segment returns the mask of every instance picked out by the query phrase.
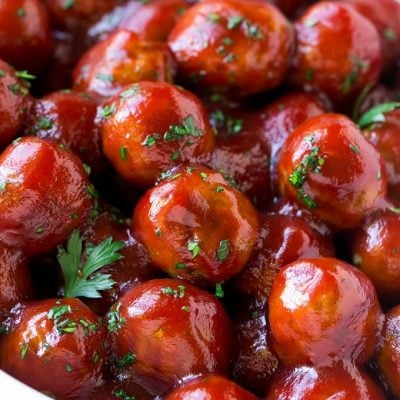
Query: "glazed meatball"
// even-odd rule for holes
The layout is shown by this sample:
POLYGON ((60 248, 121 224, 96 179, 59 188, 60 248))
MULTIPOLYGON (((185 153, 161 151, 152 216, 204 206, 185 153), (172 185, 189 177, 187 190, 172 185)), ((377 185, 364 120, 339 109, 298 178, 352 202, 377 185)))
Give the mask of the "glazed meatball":
POLYGON ((179 68, 179 73, 183 81, 194 86, 198 90, 225 93, 235 97, 243 97, 274 88, 283 82, 288 68, 293 42, 293 34, 291 26, 284 16, 273 6, 261 0, 207 0, 199 3, 188 10, 172 31, 168 40, 169 45, 178 60, 179 68))
POLYGON ((156 187, 148 191, 138 204, 133 215, 132 228, 138 238, 146 247, 154 264, 173 277, 179 277, 190 281, 215 284, 225 281, 243 268, 250 256, 257 239, 259 223, 258 214, 248 199, 240 192, 231 186, 220 173, 201 167, 183 166, 171 172, 167 178, 156 187))
POLYGON ((400 341, 400 305, 387 312, 385 325, 382 336, 382 340, 378 348, 377 355, 377 362, 380 370, 383 375, 385 381, 396 398, 400 396, 400 355, 399 351, 400 341))
POLYGON ((10 247, 0 243, 0 323, 7 317, 10 309, 18 303, 33 297, 34 291, 28 267, 28 263, 26 258, 20 250, 10 247))
POLYGON ((255 248, 249 261, 246 266, 234 279, 234 283, 237 290, 242 293, 264 298, 268 297, 273 283, 279 271, 286 265, 297 260, 305 258, 332 257, 335 255, 333 244, 328 238, 324 237, 310 227, 305 219, 281 215, 269 215, 262 219, 261 231, 255 248))
POLYGON ((355 97, 368 83, 378 80, 381 70, 382 59, 379 35, 374 25, 366 18, 360 14, 352 7, 343 3, 330 1, 322 1, 310 7, 307 11, 296 23, 297 43, 297 52, 293 64, 291 79, 296 85, 320 90, 327 94, 331 100, 340 105, 355 97))
POLYGON ((134 354, 134 360, 128 367, 132 369, 134 374, 141 376, 145 379, 164 382, 168 385, 177 384, 182 378, 207 373, 217 373, 226 374, 230 358, 232 333, 230 324, 223 307, 214 296, 189 284, 169 279, 160 279, 144 283, 128 291, 111 310, 108 315, 108 326, 114 348, 119 360, 128 354, 134 354))
POLYGON ((233 382, 223 377, 215 375, 210 375, 190 382, 183 385, 168 395, 165 400, 186 400, 195 398, 199 400, 229 400, 233 399, 238 400, 256 400, 257 398, 252 394, 243 389, 233 382))
POLYGON ((399 135, 400 129, 400 109, 394 109, 394 110, 380 114, 384 117, 364 127, 363 133, 367 139, 379 152, 384 160, 388 176, 389 193, 396 198, 400 198, 400 139, 399 135))
POLYGON ((381 390, 377 385, 364 371, 360 370, 353 366, 343 366, 339 365, 334 367, 327 367, 315 368, 307 366, 301 366, 279 371, 274 378, 265 400, 301 400, 330 399, 353 400, 357 399, 370 400, 384 400, 385 396, 381 390))
POLYGON ((87 395, 101 378, 101 372, 105 357, 103 346, 105 338, 105 333, 95 314, 91 311, 77 299, 52 299, 22 305, 15 308, 7 322, 8 331, 0 342, 0 367, 18 379, 36 389, 66 400, 78 400, 87 395))
POLYGON ((126 85, 142 81, 161 81, 172 82, 176 70, 175 61, 171 53, 165 44, 140 40, 136 34, 125 30, 118 30, 107 39, 91 48, 82 57, 76 66, 73 74, 74 90, 88 92, 98 96, 111 96, 117 94, 126 85))
POLYGON ((353 263, 370 278, 382 300, 386 303, 396 305, 400 303, 400 245, 399 241, 400 223, 400 214, 390 210, 380 211, 369 217, 357 232, 353 234, 351 247, 353 263))
POLYGON ((278 168, 278 175, 281 192, 285 197, 312 211, 317 217, 338 229, 342 229, 356 227, 361 221, 365 213, 380 206, 386 194, 386 173, 379 154, 365 139, 358 128, 347 117, 336 114, 325 114, 311 119, 300 125, 287 140, 283 146, 278 168))
POLYGON ((61 91, 50 94, 41 99, 36 101, 30 112, 26 129, 26 133, 30 135, 34 135, 42 139, 59 143, 69 149, 75 154, 79 156, 81 160, 91 167, 95 175, 99 175, 107 166, 105 157, 102 153, 100 131, 99 127, 95 122, 97 111, 97 103, 87 95, 70 91, 61 91))
POLYGON ((97 192, 89 182, 85 171, 80 160, 71 153, 58 145, 32 137, 26 137, 11 145, 0 155, 0 183, 1 187, 0 206, 0 240, 7 245, 18 247, 31 254, 44 254, 52 250, 66 239, 73 230, 85 225, 88 221, 93 202, 93 197, 97 196, 97 192))
POLYGON ((34 73, 40 72, 45 67, 51 56, 53 45, 49 19, 46 9, 40 0, 5 0, 0 2, 0 24, 1 28, 0 37, 0 58, 9 63, 16 68, 34 73))
POLYGON ((333 365, 342 359, 355 363, 363 363, 373 356, 382 327, 383 315, 373 285, 365 275, 354 267, 339 260, 328 258, 307 259, 290 264, 279 272, 273 284, 269 299, 269 318, 273 341, 273 347, 284 365, 312 364, 318 366, 333 365))
POLYGON ((153 185, 162 172, 180 164, 184 161, 191 161, 196 157, 213 149, 214 145, 214 133, 207 119, 206 113, 200 100, 190 93, 182 88, 165 83, 143 82, 126 89, 110 101, 109 105, 103 108, 102 115, 103 119, 102 128, 103 147, 104 152, 120 175, 129 182, 140 187, 148 187, 153 185))
POLYGON ((18 134, 22 129, 32 100, 29 94, 29 90, 26 82, 18 78, 18 76, 25 76, 24 71, 16 72, 13 68, 0 59, 0 147, 2 148, 8 145, 18 134))

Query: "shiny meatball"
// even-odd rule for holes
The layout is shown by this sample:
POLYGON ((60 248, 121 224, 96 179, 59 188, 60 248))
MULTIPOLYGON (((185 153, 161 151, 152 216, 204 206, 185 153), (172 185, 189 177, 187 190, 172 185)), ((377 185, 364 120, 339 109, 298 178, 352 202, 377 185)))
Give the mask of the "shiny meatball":
POLYGON ((40 0, 5 0, 0 2, 0 24, 1 28, 0 37, 0 58, 14 66, 15 68, 35 73, 40 72, 49 60, 51 56, 53 45, 49 19, 46 9, 40 0))
POLYGON ((378 150, 384 160, 388 176, 389 193, 396 198, 400 198, 400 137, 399 133, 400 129, 400 109, 395 109, 395 110, 387 112, 383 114, 383 121, 374 123, 366 126, 363 132, 368 141, 378 150))
POLYGON ((271 183, 274 189, 277 190, 277 165, 282 147, 285 141, 300 124, 311 118, 325 113, 324 107, 316 96, 311 94, 300 92, 295 92, 281 97, 269 104, 258 112, 262 125, 262 134, 263 138, 270 148, 270 163, 271 183))
POLYGON ((296 202, 303 207, 310 209, 320 219, 339 229, 351 228, 358 225, 367 211, 379 207, 386 194, 386 172, 383 166, 379 153, 368 143, 359 130, 347 117, 336 114, 325 114, 311 119, 300 125, 287 140, 283 146, 278 168, 279 183, 282 194, 287 198, 296 202))
POLYGON ((399 240, 400 224, 400 215, 392 211, 388 210, 378 212, 369 218, 353 236, 351 244, 353 263, 370 278, 382 300, 386 303, 395 305, 400 303, 400 244, 399 240))
POLYGON ((102 269, 102 274, 109 274, 112 280, 116 282, 111 289, 102 292, 101 298, 97 299, 85 299, 85 302, 98 314, 104 315, 117 300, 126 292, 131 288, 156 276, 156 272, 152 266, 147 252, 143 245, 137 241, 124 221, 115 221, 115 217, 111 214, 105 212, 97 217, 84 233, 84 238, 88 243, 98 244, 107 238, 112 237, 114 241, 123 241, 125 246, 120 252, 122 259, 102 269))
POLYGON ((95 388, 94 391, 84 400, 119 400, 117 399, 126 400, 133 400, 137 399, 144 400, 154 400, 154 396, 147 390, 138 384, 133 380, 129 382, 125 383, 120 383, 118 382, 114 383, 107 380, 101 385, 95 388))
POLYGON ((120 175, 129 182, 140 187, 148 187, 153 185, 162 172, 186 161, 192 160, 196 157, 211 150, 214 146, 214 133, 207 119, 206 113, 201 102, 194 95, 179 87, 160 82, 143 82, 127 88, 117 96, 110 100, 109 105, 103 108, 102 115, 103 119, 102 132, 104 152, 120 175))
POLYGON ((279 215, 271 215, 263 218, 262 221, 261 233, 256 246, 249 261, 244 269, 235 277, 234 282, 236 289, 242 293, 248 294, 259 297, 268 297, 273 283, 278 272, 286 265, 297 260, 305 258, 333 257, 335 253, 332 242, 328 238, 324 237, 310 227, 306 219, 289 216, 279 215))
POLYGON ((301 366, 279 371, 274 378, 265 400, 304 400, 329 399, 352 400, 358 399, 367 400, 385 400, 385 396, 381 390, 377 385, 364 371, 352 366, 344 366, 338 365, 334 367, 323 367, 317 368, 306 366, 301 366))
POLYGON ((83 55, 74 70, 73 78, 75 90, 87 92, 100 96, 111 96, 120 92, 123 86, 141 81, 161 81, 172 82, 175 72, 175 61, 171 53, 166 45, 158 42, 147 42, 142 40, 134 33, 124 30, 118 30, 107 39, 94 46, 83 55))
POLYGON ((34 292, 26 258, 20 250, 10 247, 0 243, 0 322, 2 322, 7 316, 12 307, 18 303, 33 297, 34 292))
POLYGON ((74 29, 84 27, 95 21, 108 11, 117 5, 119 0, 44 0, 45 3, 57 25, 61 28, 65 28, 74 29))
POLYGON ((200 157, 198 161, 214 170, 219 171, 225 175, 232 177, 241 191, 246 194, 256 207, 261 210, 266 209, 271 201, 271 193, 269 189, 270 184, 269 163, 269 147, 262 138, 262 127, 258 114, 243 108, 235 108, 215 106, 210 109, 209 116, 210 122, 217 132, 216 141, 216 145, 213 151, 204 157, 200 157))
POLYGON ((383 375, 385 381, 388 385, 396 398, 400 397, 400 355, 399 351, 400 343, 400 306, 397 306, 388 312, 386 316, 386 320, 381 342, 378 348, 377 355, 377 362, 380 370, 383 375))
POLYGON ((371 21, 377 29, 381 38, 381 43, 384 59, 385 70, 389 72, 392 70, 396 62, 400 56, 400 27, 399 23, 400 19, 400 3, 396 0, 381 0, 378 2, 374 0, 343 0, 356 8, 355 9, 371 21))
POLYGON ((243 268, 250 256, 257 238, 259 224, 257 212, 247 198, 228 183, 222 175, 206 168, 184 166, 174 171, 160 184, 147 192, 138 203, 133 216, 132 227, 138 238, 146 247, 154 264, 172 276, 186 279, 193 282, 219 283, 228 279, 243 268))
POLYGON ((29 94, 27 83, 17 77, 25 74, 23 71, 17 72, 5 62, 0 60, 0 147, 2 148, 8 145, 18 134, 22 129, 32 100, 29 94))
POLYGON ((290 264, 279 272, 274 282, 269 299, 269 318, 273 340, 273 346, 284 365, 297 365, 303 363, 319 366, 331 365, 343 359, 356 363, 365 362, 373 355, 382 326, 383 315, 373 285, 366 276, 354 267, 339 260, 329 258, 307 259, 290 264))
POLYGON ((74 153, 80 157, 80 159, 91 167, 96 175, 103 171, 107 165, 101 146, 100 130, 95 121, 97 113, 97 103, 87 95, 82 94, 70 91, 61 91, 50 94, 41 99, 36 101, 30 112, 29 119, 26 129, 27 134, 34 135, 42 139, 56 142, 63 145, 74 153))
POLYGON ((230 324, 223 307, 214 296, 189 284, 169 279, 160 279, 144 283, 128 291, 111 310, 108 315, 108 326, 116 353, 119 360, 128 354, 135 354, 135 361, 127 367, 132 369, 134 374, 141 376, 145 379, 164 382, 168 385, 174 385, 184 378, 193 375, 208 373, 226 373, 228 368, 231 349, 231 340, 232 334, 230 324))
POLYGON ((103 346, 105 338, 105 333, 95 314, 91 311, 77 299, 52 299, 22 305, 14 309, 7 323, 8 331, 0 342, 0 367, 18 379, 36 389, 66 400, 78 400, 83 398, 91 391, 93 386, 100 380, 101 372, 105 357, 103 346))
POLYGON ((322 1, 310 7, 307 11, 296 23, 297 41, 298 45, 291 75, 292 81, 299 86, 312 88, 325 92, 336 104, 342 104, 353 98, 369 83, 378 80, 380 74, 382 61, 380 41, 379 35, 374 25, 352 7, 344 3, 329 1, 322 1))
POLYGON ((223 377, 215 375, 212 375, 199 378, 182 385, 167 396, 164 400, 186 400, 190 399, 203 400, 256 400, 256 397, 233 382, 223 377))
POLYGON ((261 0, 206 0, 197 4, 188 10, 172 31, 168 40, 169 45, 178 60, 180 77, 187 83, 191 84, 197 89, 203 91, 224 92, 235 97, 242 97, 268 90, 280 85, 285 77, 287 71, 293 43, 293 34, 291 26, 284 16, 273 6, 261 0))
POLYGON ((95 189, 89 182, 85 171, 80 161, 71 153, 55 144, 32 137, 27 137, 9 146, 0 156, 0 184, 1 188, 0 205, 0 240, 10 246, 19 247, 32 254, 44 254, 52 250, 64 241, 75 228, 79 228, 87 223, 92 204, 92 196, 97 196, 95 189))

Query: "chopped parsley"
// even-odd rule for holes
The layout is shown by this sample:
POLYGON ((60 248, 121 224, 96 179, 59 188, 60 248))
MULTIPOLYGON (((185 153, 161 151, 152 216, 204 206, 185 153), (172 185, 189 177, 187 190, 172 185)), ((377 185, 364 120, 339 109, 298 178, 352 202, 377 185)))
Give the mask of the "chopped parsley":
POLYGON ((112 333, 117 331, 122 328, 122 326, 126 323, 125 318, 121 317, 120 312, 121 306, 122 306, 121 302, 117 302, 119 303, 111 309, 106 315, 107 319, 107 325, 108 331, 112 333))
POLYGON ((227 239, 225 240, 220 241, 219 247, 217 251, 216 256, 217 261, 222 262, 223 262, 228 258, 230 250, 230 241, 227 239))
POLYGON ((218 298, 223 298, 225 296, 224 289, 222 283, 217 283, 215 286, 215 296, 218 298))
POLYGON ((161 288, 161 293, 166 295, 168 296, 172 296, 175 298, 184 298, 185 294, 186 287, 182 285, 178 285, 178 289, 174 289, 170 287, 165 287, 161 288))
POLYGON ((117 359, 116 361, 116 365, 120 368, 124 368, 132 364, 136 361, 136 355, 130 352, 128 352, 122 357, 117 359))
POLYGON ((199 244, 197 240, 190 240, 187 245, 187 249, 192 253, 192 257, 193 259, 199 255, 201 251, 200 245, 199 244))
POLYGON ((21 346, 20 353, 20 357, 23 361, 26 357, 29 346, 29 343, 25 343, 21 346))
POLYGON ((382 103, 372 108, 362 115, 358 121, 358 126, 363 129, 375 123, 380 122, 385 122, 386 120, 385 114, 394 110, 400 108, 400 102, 390 102, 386 103, 382 103))
POLYGON ((72 314, 72 309, 70 305, 58 305, 50 309, 47 315, 47 318, 54 321, 54 325, 57 330, 59 334, 70 333, 74 333, 78 324, 74 321, 70 320, 67 316, 68 314, 72 314))
POLYGON ((126 161, 127 159, 127 148, 123 146, 121 146, 119 150, 119 152, 121 160, 126 161))

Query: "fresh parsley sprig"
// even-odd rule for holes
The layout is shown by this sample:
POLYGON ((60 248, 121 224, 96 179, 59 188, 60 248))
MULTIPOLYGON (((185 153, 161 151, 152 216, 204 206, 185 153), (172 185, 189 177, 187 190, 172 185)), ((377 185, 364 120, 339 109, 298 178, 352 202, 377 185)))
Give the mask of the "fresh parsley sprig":
POLYGON ((111 237, 106 239, 97 245, 92 245, 83 247, 83 241, 79 231, 75 230, 69 238, 66 249, 61 246, 58 249, 58 253, 57 257, 62 269, 65 282, 64 297, 76 297, 99 298, 101 297, 100 291, 110 289, 115 283, 111 278, 109 274, 103 274, 98 271, 102 268, 123 258, 123 256, 118 252, 124 248, 124 242, 120 241, 114 241, 111 237))
POLYGON ((387 103, 380 104, 372 108, 362 115, 358 121, 358 124, 361 129, 368 127, 368 126, 378 122, 385 122, 386 119, 384 114, 400 108, 400 102, 389 102, 387 103))

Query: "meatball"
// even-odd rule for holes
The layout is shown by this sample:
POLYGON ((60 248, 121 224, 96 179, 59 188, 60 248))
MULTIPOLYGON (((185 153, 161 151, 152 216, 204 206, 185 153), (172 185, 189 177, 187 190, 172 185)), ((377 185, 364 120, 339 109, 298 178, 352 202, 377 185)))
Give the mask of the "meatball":
POLYGON ((0 2, 0 24, 1 28, 0 37, 0 58, 14 66, 15 68, 35 73, 41 72, 50 59, 52 53, 53 45, 50 23, 46 9, 40 0, 8 0, 0 2))
POLYGON ((321 1, 310 7, 307 11, 296 23, 297 42, 298 46, 291 73, 291 81, 300 87, 308 87, 323 91, 333 101, 339 105, 344 104, 355 97, 369 83, 378 80, 381 70, 382 58, 379 34, 373 24, 352 7, 344 3, 329 1, 321 1))
POLYGON ((89 49, 81 58, 75 68, 73 75, 74 89, 78 91, 88 92, 101 97, 116 95, 126 85, 142 81, 161 81, 172 82, 176 67, 172 54, 166 45, 161 43, 144 41, 138 38, 137 34, 124 30, 118 30, 107 39, 89 49))
POLYGON ((199 374, 210 373, 226 374, 229 364, 232 333, 230 323, 223 307, 214 296, 189 284, 169 279, 160 279, 146 282, 128 291, 117 304, 112 307, 108 315, 108 327, 114 348, 119 360, 128 354, 134 354, 133 363, 126 365, 131 369, 133 374, 141 376, 145 379, 164 382, 168 385, 175 385, 183 378, 199 374))
POLYGON ((7 245, 20 248, 33 255, 48 253, 64 241, 74 229, 84 226, 88 221, 94 197, 98 194, 89 182, 81 162, 71 153, 55 144, 32 137, 26 137, 9 146, 0 156, 0 184, 1 188, 0 205, 0 240, 7 245))
POLYGON ((361 221, 366 213, 381 206, 386 195, 386 173, 379 154, 367 141, 362 135, 360 131, 347 117, 336 114, 326 114, 312 118, 300 125, 287 140, 283 146, 278 168, 278 175, 281 192, 284 196, 311 210, 320 219, 338 229, 342 229, 356 227, 361 221))
POLYGON ((231 186, 220 173, 201 167, 181 167, 173 171, 162 183, 147 192, 138 203, 133 215, 132 228, 138 238, 146 247, 154 264, 171 276, 183 278, 193 282, 217 284, 223 282, 241 270, 249 259, 257 238, 259 225, 258 214, 248 199, 240 192, 231 186))
POLYGON ((285 78, 293 45, 293 31, 288 21, 274 6, 261 0, 205 0, 191 7, 183 16, 173 29, 169 37, 168 42, 179 64, 178 70, 180 76, 183 81, 194 86, 197 90, 225 93, 235 97, 242 97, 254 94, 277 87, 285 78))
POLYGON ((106 155, 121 176, 134 185, 145 188, 153 185, 162 172, 180 164, 184 161, 192 161, 196 157, 213 149, 214 145, 214 133, 207 119, 206 113, 200 100, 184 89, 161 82, 142 82, 136 85, 129 87, 112 99, 102 112, 103 119, 102 128, 103 148, 106 155))
POLYGON ((18 379, 36 389, 66 400, 79 400, 86 396, 99 381, 105 357, 103 346, 105 338, 105 332, 98 320, 96 315, 77 299, 51 299, 22 305, 15 308, 7 322, 8 331, 0 342, 0 368, 9 373, 18 379))
POLYGON ((365 275, 354 267, 342 261, 330 258, 321 258, 317 259, 306 259, 290 264, 279 272, 273 284, 269 299, 269 318, 273 341, 273 346, 284 365, 311 364, 317 366, 332 365, 343 359, 357 364, 367 361, 374 353, 383 323, 383 315, 373 285, 365 275))

